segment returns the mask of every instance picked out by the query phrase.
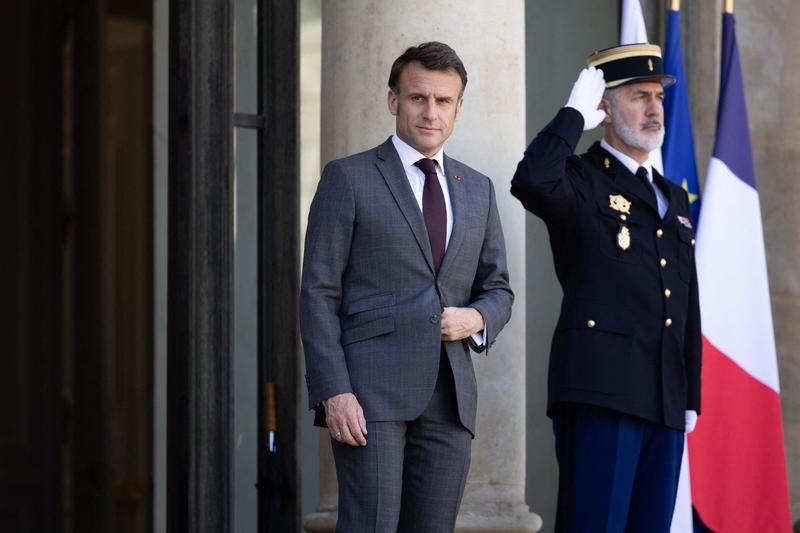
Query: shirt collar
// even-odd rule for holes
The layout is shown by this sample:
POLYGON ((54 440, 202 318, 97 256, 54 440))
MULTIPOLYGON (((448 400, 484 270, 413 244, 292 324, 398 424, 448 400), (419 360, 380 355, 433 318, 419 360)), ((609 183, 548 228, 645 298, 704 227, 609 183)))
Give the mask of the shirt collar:
POLYGON ((635 175, 639 167, 643 167, 647 170, 648 176, 648 180, 652 183, 653 179, 652 166, 652 162, 650 156, 642 165, 632 158, 621 152, 612 146, 603 138, 600 143, 601 147, 610 153, 624 165, 631 173, 635 175))
MULTIPOLYGON (((395 148, 407 173, 411 169, 420 170, 414 164, 419 160, 426 157, 394 134, 392 137, 392 141, 395 148)), ((443 159, 443 146, 434 156, 430 158, 437 162, 440 169, 444 172, 443 159)))

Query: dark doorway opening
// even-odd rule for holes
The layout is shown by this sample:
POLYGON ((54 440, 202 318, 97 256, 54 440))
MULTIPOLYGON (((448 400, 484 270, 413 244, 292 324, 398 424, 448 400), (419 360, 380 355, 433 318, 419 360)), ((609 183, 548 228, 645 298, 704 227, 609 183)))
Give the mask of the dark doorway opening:
POLYGON ((0 278, 4 346, 1 365, 3 430, 0 442, 0 531, 95 531, 144 532, 152 528, 152 235, 151 78, 152 20, 149 4, 108 0, 61 2, 37 0, 7 4, 3 9, 2 47, 7 78, 0 103, 5 111, 3 140, 4 194, 0 195, 5 260, 0 278))

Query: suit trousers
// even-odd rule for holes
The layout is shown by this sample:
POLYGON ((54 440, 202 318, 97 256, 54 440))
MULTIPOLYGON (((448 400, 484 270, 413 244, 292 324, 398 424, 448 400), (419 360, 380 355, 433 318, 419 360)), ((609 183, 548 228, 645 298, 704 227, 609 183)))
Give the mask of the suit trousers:
POLYGON ((606 532, 669 533, 676 498, 684 441, 684 433, 653 422, 599 407, 564 402, 554 415, 554 428, 559 469, 559 487, 556 524, 556 531, 562 533, 606 532))
POLYGON ((442 349, 436 386, 427 407, 419 417, 410 421, 367 422, 367 446, 354 447, 331 440, 338 480, 339 494, 337 533, 380 532, 428 533, 453 532, 470 464, 471 434, 460 423, 452 373, 446 353, 442 349))

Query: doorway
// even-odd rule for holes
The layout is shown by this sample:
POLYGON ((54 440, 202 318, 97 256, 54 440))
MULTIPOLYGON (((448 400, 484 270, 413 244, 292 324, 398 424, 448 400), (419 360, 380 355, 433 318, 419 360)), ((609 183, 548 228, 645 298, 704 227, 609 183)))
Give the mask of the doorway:
POLYGON ((41 0, 4 5, 3 48, 7 77, 1 100, 7 112, 2 145, 6 194, 0 196, 6 255, 0 279, 3 297, 2 321, 5 344, 2 354, 2 412, 5 431, 0 439, 0 531, 94 531, 149 532, 152 521, 152 256, 151 85, 151 16, 148 4, 121 1, 57 2, 41 0))

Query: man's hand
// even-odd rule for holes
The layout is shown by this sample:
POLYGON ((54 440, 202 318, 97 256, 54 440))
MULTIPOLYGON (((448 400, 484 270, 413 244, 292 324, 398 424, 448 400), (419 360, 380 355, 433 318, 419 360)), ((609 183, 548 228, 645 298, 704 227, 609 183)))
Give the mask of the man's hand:
POLYGON ((598 126, 606 116, 605 111, 598 108, 603 96, 605 89, 605 82, 602 70, 591 67, 582 70, 578 78, 574 84, 566 106, 573 108, 582 114, 584 121, 584 130, 590 130, 598 126))
POLYGON ((441 317, 441 338, 445 341, 457 341, 468 337, 483 330, 484 328, 484 321, 482 315, 476 309, 469 307, 464 308, 450 307, 445 307, 442 312, 441 317))
POLYGON ((334 440, 353 446, 366 446, 367 427, 362 408, 353 393, 342 393, 325 400, 324 404, 326 415, 326 424, 334 440))

